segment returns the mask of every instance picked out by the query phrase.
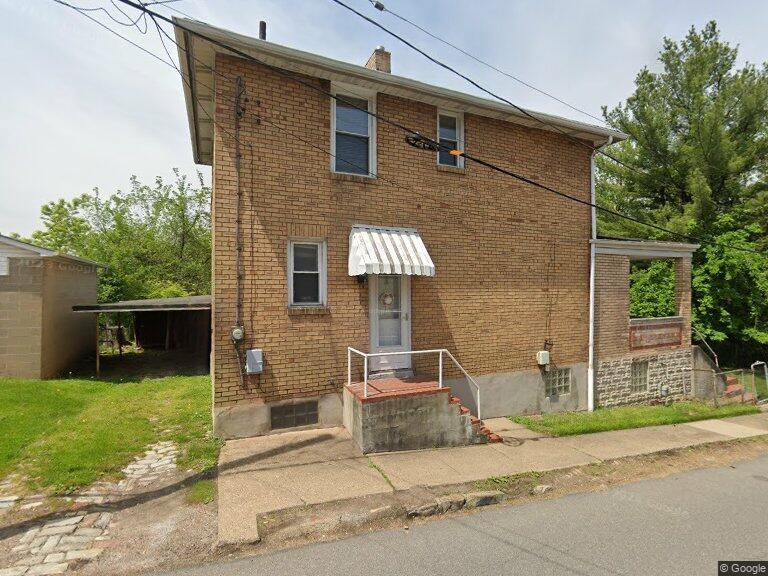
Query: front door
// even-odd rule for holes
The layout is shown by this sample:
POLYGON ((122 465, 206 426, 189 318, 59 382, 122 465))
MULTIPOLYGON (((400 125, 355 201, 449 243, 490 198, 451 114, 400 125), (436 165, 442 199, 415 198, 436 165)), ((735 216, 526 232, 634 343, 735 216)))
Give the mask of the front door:
MULTIPOLYGON (((401 352, 410 350, 410 277, 406 275, 374 275, 369 275, 370 293, 370 318, 371 352, 401 352)), ((409 354, 380 357, 371 358, 371 370, 387 370, 406 369, 411 367, 411 358, 409 354)))

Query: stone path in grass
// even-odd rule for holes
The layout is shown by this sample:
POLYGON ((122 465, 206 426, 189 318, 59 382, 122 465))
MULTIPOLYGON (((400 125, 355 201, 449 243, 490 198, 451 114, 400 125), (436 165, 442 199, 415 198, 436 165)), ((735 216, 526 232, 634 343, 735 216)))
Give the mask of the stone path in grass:
POLYGON ((109 512, 96 512, 88 514, 73 513, 63 518, 50 521, 29 530, 23 535, 19 543, 12 551, 22 556, 10 568, 0 569, 0 576, 33 576, 64 573, 73 563, 86 562, 98 557, 108 544, 110 528, 113 522, 113 514, 109 512))
MULTIPOLYGON (((88 514, 74 510, 64 517, 42 523, 28 530, 12 550, 16 557, 10 567, 0 569, 0 576, 37 576, 64 573, 74 565, 93 560, 110 544, 110 529, 115 523, 114 515, 109 512, 96 512, 88 514)), ((176 460, 180 452, 172 441, 165 441, 149 446, 143 456, 139 456, 122 470, 124 478, 117 483, 107 482, 98 482, 74 496, 75 505, 104 504, 119 498, 136 489, 146 487, 176 471, 176 460)), ((17 496, 7 495, 15 485, 10 479, 0 483, 0 510, 9 510, 18 505, 20 510, 31 510, 43 504, 47 496, 40 494, 21 499, 17 496)))

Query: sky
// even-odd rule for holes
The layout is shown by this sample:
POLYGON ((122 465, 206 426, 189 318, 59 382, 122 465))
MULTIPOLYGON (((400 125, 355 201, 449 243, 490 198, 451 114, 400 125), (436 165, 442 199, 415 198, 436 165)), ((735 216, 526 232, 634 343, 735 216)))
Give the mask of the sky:
MULTIPOLYGON (((98 187, 104 195, 128 187, 132 174, 145 182, 172 177, 174 167, 193 178, 198 170, 209 184, 210 168, 194 164, 179 74, 70 9, 48 0, 0 0, 0 52, 5 72, 0 98, 5 133, 0 139, 0 232, 27 235, 40 227, 40 206, 61 198, 72 198, 98 187)), ((609 2, 602 0, 384 0, 385 6, 492 64, 598 117, 603 104, 613 108, 632 93, 634 78, 643 66, 658 70, 657 56, 664 37, 680 40, 692 25, 698 28, 714 18, 724 39, 740 48, 738 65, 768 61, 764 30, 768 17, 768 3, 761 0, 703 0, 609 2)), ((383 45, 391 52, 393 73, 475 94, 474 88, 329 0, 181 0, 171 5, 198 19, 248 35, 257 36, 260 19, 268 23, 268 41, 362 65, 376 46, 383 45)), ((476 63, 387 14, 376 11, 367 0, 345 1, 518 105, 589 122, 593 120, 476 63)), ((88 13, 156 54, 164 55, 156 33, 118 26, 102 12, 88 13)), ((124 20, 109 0, 70 0, 81 7, 102 7, 124 20)), ((158 12, 171 16, 171 9, 156 4, 158 12)))

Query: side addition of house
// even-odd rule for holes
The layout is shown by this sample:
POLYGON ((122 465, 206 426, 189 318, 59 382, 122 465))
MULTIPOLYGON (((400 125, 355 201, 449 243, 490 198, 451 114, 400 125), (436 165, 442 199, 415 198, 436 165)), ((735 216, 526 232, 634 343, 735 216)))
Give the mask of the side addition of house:
POLYGON ((461 150, 588 202, 593 200, 593 149, 624 139, 623 133, 542 113, 543 125, 507 105, 391 74, 391 55, 379 46, 363 68, 180 18, 176 28, 194 159, 213 168, 213 305, 212 366, 216 433, 228 439, 297 427, 346 425, 365 452, 492 441, 482 417, 592 408, 600 402, 646 401, 656 393, 630 393, 634 357, 642 352, 651 374, 662 360, 650 353, 659 345, 664 354, 690 354, 690 246, 678 245, 672 252, 680 261, 679 318, 667 321, 680 329, 677 341, 652 340, 648 328, 630 323, 627 302, 611 292, 610 282, 627 282, 629 258, 667 254, 658 243, 628 255, 596 238, 593 209, 492 171, 449 151, 461 150), (399 123, 441 143, 440 152, 409 146, 399 123))

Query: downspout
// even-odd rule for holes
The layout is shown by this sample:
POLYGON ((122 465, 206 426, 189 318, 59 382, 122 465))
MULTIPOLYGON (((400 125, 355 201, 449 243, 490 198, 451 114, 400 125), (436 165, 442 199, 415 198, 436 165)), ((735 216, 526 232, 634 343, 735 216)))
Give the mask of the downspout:
POLYGON ((590 161, 591 211, 590 269, 589 276, 589 324, 588 347, 588 369, 587 408, 591 413, 595 408, 595 353, 594 349, 595 339, 595 299, 596 249, 594 241, 597 237, 596 189, 595 176, 595 157, 598 151, 612 143, 613 137, 609 136, 605 144, 595 149, 591 155, 590 161))

